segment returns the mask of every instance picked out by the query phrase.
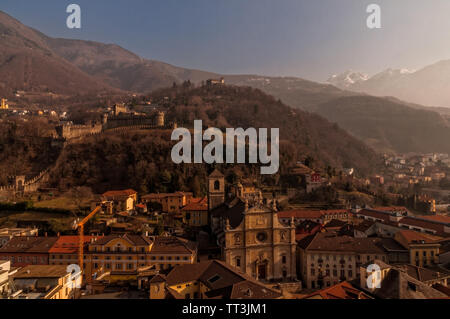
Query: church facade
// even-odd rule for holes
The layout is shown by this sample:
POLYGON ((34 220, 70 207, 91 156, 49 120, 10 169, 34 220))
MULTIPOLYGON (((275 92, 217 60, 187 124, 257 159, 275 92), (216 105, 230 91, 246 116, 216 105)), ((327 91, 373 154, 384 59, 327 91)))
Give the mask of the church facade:
POLYGON ((236 228, 232 228, 227 224, 225 231, 225 245, 224 252, 226 262, 258 280, 267 281, 273 281, 294 280, 296 277, 296 253, 295 226, 284 226, 278 219, 277 213, 275 208, 271 208, 257 204, 252 207, 246 206, 243 219, 240 225, 236 228))
POLYGON ((223 199, 221 190, 224 186, 224 179, 220 179, 219 174, 215 171, 210 179, 209 187, 210 197, 216 199, 212 211, 212 227, 218 237, 218 241, 222 247, 223 257, 227 264, 235 267, 258 280, 266 282, 295 281, 297 277, 296 270, 296 251, 295 228, 293 220, 288 226, 279 221, 275 203, 268 205, 263 204, 263 199, 258 196, 254 199, 235 197, 225 204, 224 200, 219 204, 219 196, 223 199))

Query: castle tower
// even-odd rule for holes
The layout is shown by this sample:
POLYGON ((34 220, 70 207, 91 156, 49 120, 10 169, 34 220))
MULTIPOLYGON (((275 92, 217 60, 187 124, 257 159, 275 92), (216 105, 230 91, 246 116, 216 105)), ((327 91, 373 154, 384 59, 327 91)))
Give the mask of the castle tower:
POLYGON ((164 112, 158 112, 157 117, 157 126, 160 127, 164 127, 165 125, 165 116, 164 112))
POLYGON ((224 203, 225 199, 225 179, 223 174, 219 170, 215 169, 208 177, 208 204, 209 210, 213 209, 224 203))

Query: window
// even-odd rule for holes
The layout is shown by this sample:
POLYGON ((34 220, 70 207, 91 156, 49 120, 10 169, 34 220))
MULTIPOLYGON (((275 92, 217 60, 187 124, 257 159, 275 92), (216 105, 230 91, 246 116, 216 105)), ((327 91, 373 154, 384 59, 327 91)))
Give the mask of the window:
POLYGON ((219 275, 215 275, 209 279, 208 278, 208 282, 212 284, 213 283, 221 279, 221 277, 219 275))
POLYGON ((286 255, 283 255, 282 258, 282 263, 285 264, 286 264, 287 260, 286 255))
POLYGON ((313 267, 310 272, 312 273, 310 274, 314 276, 315 274, 315 270, 313 267))
POLYGON ((128 269, 133 269, 133 264, 129 263, 127 266, 128 269))
POLYGON ((337 270, 335 269, 333 269, 333 276, 336 277, 337 277, 337 270))
POLYGON ((214 190, 220 190, 220 181, 218 180, 217 179, 214 183, 214 190))
POLYGON ((353 276, 352 270, 348 270, 348 276, 351 277, 353 276))
POLYGON ((241 265, 241 261, 240 257, 236 257, 236 267, 240 267, 241 265))

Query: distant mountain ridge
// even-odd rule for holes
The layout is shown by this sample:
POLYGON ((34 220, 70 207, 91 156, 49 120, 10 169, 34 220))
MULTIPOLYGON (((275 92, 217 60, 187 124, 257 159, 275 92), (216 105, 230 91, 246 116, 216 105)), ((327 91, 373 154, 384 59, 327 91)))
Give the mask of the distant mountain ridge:
POLYGON ((424 151, 447 152, 449 122, 437 113, 445 114, 445 118, 450 118, 450 114, 443 108, 430 109, 417 104, 405 102, 398 99, 410 101, 431 99, 445 101, 448 97, 450 107, 450 61, 444 61, 415 72, 404 70, 387 70, 371 77, 361 73, 349 71, 331 78, 329 83, 324 84, 293 77, 272 77, 256 75, 225 75, 173 66, 163 62, 145 59, 117 45, 90 41, 52 38, 24 25, 15 19, 0 11, 0 95, 11 95, 16 90, 47 92, 76 96, 82 94, 99 94, 99 92, 146 93, 188 80, 195 83, 199 83, 208 79, 224 77, 227 84, 257 88, 291 106, 309 112, 317 112, 332 122, 336 122, 354 135, 381 152, 386 150, 399 152, 405 150, 420 152, 424 151), (401 121, 402 125, 394 125, 390 113, 401 109, 405 117, 394 117, 401 121), (427 143, 427 130, 414 131, 419 125, 433 131, 434 142, 427 143), (388 130, 390 137, 381 131, 384 126, 384 120, 392 123, 388 130), (367 94, 392 96, 374 99, 369 99, 367 94), (407 136, 417 136, 418 143, 409 140, 407 136))
POLYGON ((345 72, 339 75, 334 75, 328 79, 328 83, 342 89, 379 96, 393 96, 408 102, 430 106, 450 107, 450 60, 443 60, 434 64, 425 67, 419 70, 397 69, 389 69, 362 80, 352 82, 347 80, 348 75, 355 77, 358 73, 354 73, 345 72))
POLYGON ((5 94, 10 94, 15 90, 21 90, 41 92, 55 92, 61 94, 76 94, 82 92, 95 94, 104 91, 114 91, 117 90, 96 80, 83 72, 73 65, 57 55, 52 50, 48 45, 46 36, 35 30, 27 27, 8 15, 0 11, 0 93, 5 94))

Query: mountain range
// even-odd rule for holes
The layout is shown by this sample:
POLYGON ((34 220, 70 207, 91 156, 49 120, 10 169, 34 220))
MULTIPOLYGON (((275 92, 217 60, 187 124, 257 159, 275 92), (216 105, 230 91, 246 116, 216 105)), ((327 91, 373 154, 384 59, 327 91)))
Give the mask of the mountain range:
POLYGON ((253 87, 273 96, 289 106, 309 112, 315 112, 346 129, 350 133, 379 151, 450 152, 447 141, 450 136, 448 120, 440 114, 450 117, 444 108, 428 108, 415 103, 416 98, 442 100, 435 105, 450 105, 445 103, 450 87, 450 62, 445 61, 415 72, 390 70, 371 77, 361 73, 350 72, 332 77, 329 83, 318 83, 295 77, 272 77, 257 75, 226 75, 178 67, 162 62, 143 58, 117 45, 90 41, 53 38, 26 26, 0 10, 0 96, 12 97, 15 90, 53 93, 70 96, 106 93, 146 93, 188 80, 199 83, 208 79, 224 77, 227 84, 253 87), (434 143, 427 143, 430 131, 418 128, 433 128, 434 143), (369 99, 369 94, 391 96, 369 99), (391 121, 395 118, 402 122, 400 126, 391 121), (389 130, 385 130, 387 123, 391 123, 389 130), (413 142, 412 136, 418 137, 413 142), (439 85, 433 84, 440 81, 439 85))
POLYGON ((431 106, 450 107, 450 60, 443 60, 418 70, 398 69, 388 69, 372 76, 359 72, 347 71, 341 74, 331 76, 328 80, 329 83, 339 88, 356 92, 361 92, 378 96, 391 96, 413 103, 431 106))

